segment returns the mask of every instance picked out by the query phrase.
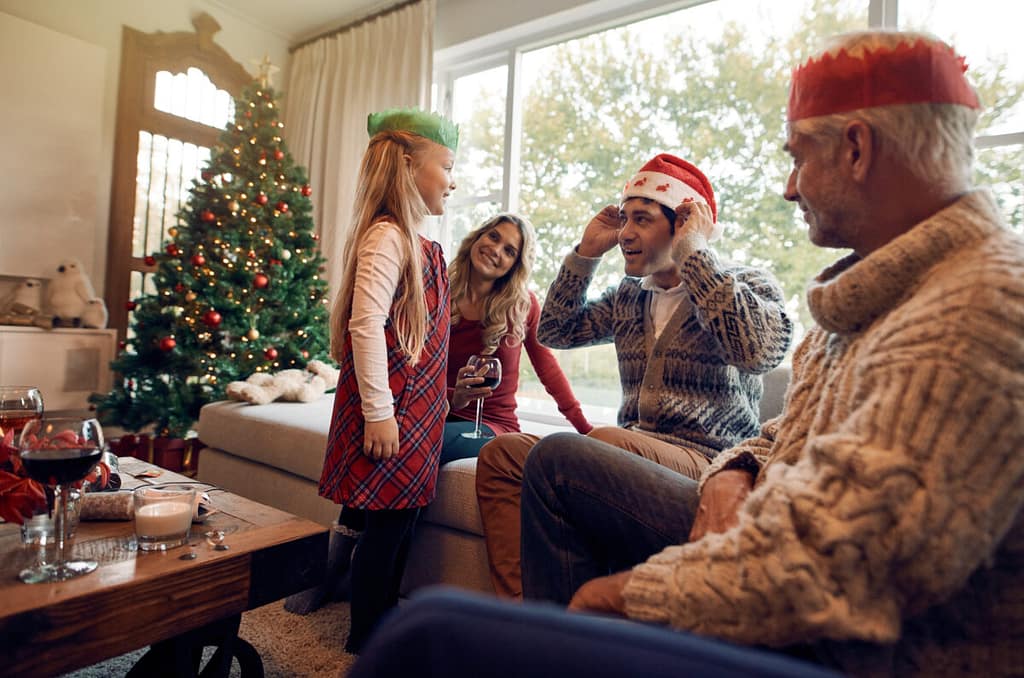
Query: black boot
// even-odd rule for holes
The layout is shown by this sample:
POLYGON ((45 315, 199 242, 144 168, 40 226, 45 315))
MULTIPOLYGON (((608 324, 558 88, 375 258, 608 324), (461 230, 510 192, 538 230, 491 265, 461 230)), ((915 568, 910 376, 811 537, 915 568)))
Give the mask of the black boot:
POLYGON ((324 582, 314 587, 287 597, 284 606, 285 611, 300 615, 306 615, 318 609, 331 597, 336 596, 339 584, 346 579, 350 566, 352 553, 358 539, 359 533, 335 522, 332 527, 324 582))

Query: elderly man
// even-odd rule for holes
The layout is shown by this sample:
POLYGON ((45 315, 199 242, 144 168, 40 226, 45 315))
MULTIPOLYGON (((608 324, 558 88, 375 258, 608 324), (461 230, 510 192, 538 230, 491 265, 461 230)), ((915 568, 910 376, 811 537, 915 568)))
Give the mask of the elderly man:
MULTIPOLYGON (((795 71, 791 89, 787 147, 795 162, 784 196, 801 207, 815 244, 854 250, 818 275, 807 294, 817 324, 797 350, 785 411, 756 437, 720 454, 702 478, 700 492, 683 476, 595 441, 572 445, 570 437, 547 439, 534 448, 526 465, 523 496, 524 588, 527 597, 543 598, 739 643, 799 652, 854 675, 1020 675, 1024 654, 1024 341, 1024 240, 1009 232, 988 191, 971 189, 972 137, 979 106, 961 60, 947 45, 924 35, 872 32, 841 37, 832 48, 795 71)), ((609 669, 641 672, 654 661, 635 638, 621 644, 618 666, 606 648, 615 641, 585 631, 593 617, 566 615, 551 636, 570 676, 573 657, 600 653, 609 669)), ((490 629, 494 667, 527 651, 510 636, 490 629)), ((503 607, 481 616, 489 620, 514 618, 503 607)), ((668 631, 644 626, 654 647, 668 631)), ((677 632, 681 646, 694 638, 677 632)))

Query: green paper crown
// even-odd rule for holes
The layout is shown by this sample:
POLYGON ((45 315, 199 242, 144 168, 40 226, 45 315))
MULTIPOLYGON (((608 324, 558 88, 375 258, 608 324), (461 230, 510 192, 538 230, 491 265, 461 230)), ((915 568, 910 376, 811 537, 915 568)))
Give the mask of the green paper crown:
POLYGON ((458 126, 437 113, 430 113, 414 108, 395 108, 368 115, 367 130, 371 138, 381 131, 404 131, 424 137, 442 145, 455 152, 457 149, 459 134, 458 126))

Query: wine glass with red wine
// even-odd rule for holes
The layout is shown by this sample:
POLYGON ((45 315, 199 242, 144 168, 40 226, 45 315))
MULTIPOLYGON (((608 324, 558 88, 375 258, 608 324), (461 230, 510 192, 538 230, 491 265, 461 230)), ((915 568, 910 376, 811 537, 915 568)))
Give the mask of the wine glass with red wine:
POLYGON ((17 437, 23 427, 30 421, 39 419, 43 413, 43 402, 41 394, 38 388, 27 386, 0 386, 0 438, 13 430, 15 436, 13 442, 17 443, 17 437))
POLYGON ((55 503, 61 512, 57 537, 57 553, 55 562, 41 564, 21 571, 19 577, 23 582, 32 583, 63 581, 91 572, 97 568, 97 562, 89 560, 67 561, 67 499, 73 484, 85 478, 100 459, 104 445, 102 429, 96 418, 79 417, 45 416, 27 421, 21 432, 19 440, 19 455, 26 474, 31 478, 54 489, 55 503))
MULTIPOLYGON (((476 376, 483 377, 483 381, 476 386, 494 389, 499 385, 502 377, 502 368, 500 360, 494 356, 482 355, 473 355, 466 364, 474 369, 476 376)), ((474 439, 485 439, 495 437, 481 430, 482 408, 484 397, 479 397, 477 401, 475 424, 474 431, 461 433, 463 437, 474 439)))

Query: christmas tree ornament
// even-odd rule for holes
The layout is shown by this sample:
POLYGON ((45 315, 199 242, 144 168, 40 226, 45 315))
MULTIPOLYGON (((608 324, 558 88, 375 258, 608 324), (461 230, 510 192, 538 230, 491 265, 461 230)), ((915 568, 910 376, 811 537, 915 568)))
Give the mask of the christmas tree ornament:
POLYGON ((144 262, 146 265, 151 267, 156 265, 156 259, 153 255, 148 255, 144 257, 144 262))
POLYGON ((179 293, 180 294, 186 291, 186 286, 182 283, 180 282, 175 284, 174 288, 175 292, 179 293))
POLYGON ((292 255, 291 251, 286 249, 281 251, 281 258, 285 261, 287 261, 291 259, 292 255))
POLYGON ((302 195, 308 197, 311 195, 312 191, 311 186, 307 184, 303 186, 302 185, 301 191, 302 195))
POLYGON ((240 203, 236 200, 232 200, 228 202, 228 207, 231 212, 236 213, 240 210, 240 203))
POLYGON ((137 307, 137 303, 133 301, 129 301, 125 302, 124 306, 126 310, 130 312, 135 310, 137 307))
POLYGON ((268 347, 264 352, 265 357, 269 360, 275 360, 278 358, 279 354, 278 350, 273 347, 268 347))
POLYGON ((285 156, 284 152, 279 149, 278 149, 274 151, 274 158, 279 161, 283 160, 285 156))
POLYGON ((270 281, 269 277, 261 273, 259 273, 254 276, 253 280, 253 284, 255 288, 260 289, 264 289, 268 287, 270 281))
POLYGON ((193 291, 190 291, 185 294, 185 300, 189 302, 191 302, 195 301, 198 295, 193 291))
POLYGON ((255 328, 250 328, 246 335, 247 338, 254 341, 260 338, 260 332, 255 328))
POLYGON ((210 309, 203 314, 202 321, 205 325, 215 329, 220 326, 222 319, 222 315, 218 312, 216 310, 210 309))
POLYGON ((191 257, 191 263, 195 266, 199 267, 204 265, 206 262, 206 258, 201 254, 196 254, 191 257))
POLYGON ((288 211, 289 207, 287 203, 283 201, 279 201, 275 206, 278 211, 284 213, 288 211))
POLYGON ((216 218, 215 213, 208 209, 205 209, 200 212, 200 219, 205 222, 210 223, 214 222, 216 218))
POLYGON ((159 345, 160 350, 165 352, 169 352, 173 350, 177 345, 176 340, 172 337, 165 337, 160 340, 159 345))
POLYGON ((174 243, 170 243, 166 246, 165 250, 168 255, 172 257, 177 257, 180 253, 178 246, 174 243))
POLYGON ((264 206, 269 203, 269 198, 266 194, 261 192, 256 198, 256 201, 259 205, 264 206))
POLYGON ((172 227, 167 230, 168 235, 173 238, 177 237, 179 231, 176 227, 172 227))

